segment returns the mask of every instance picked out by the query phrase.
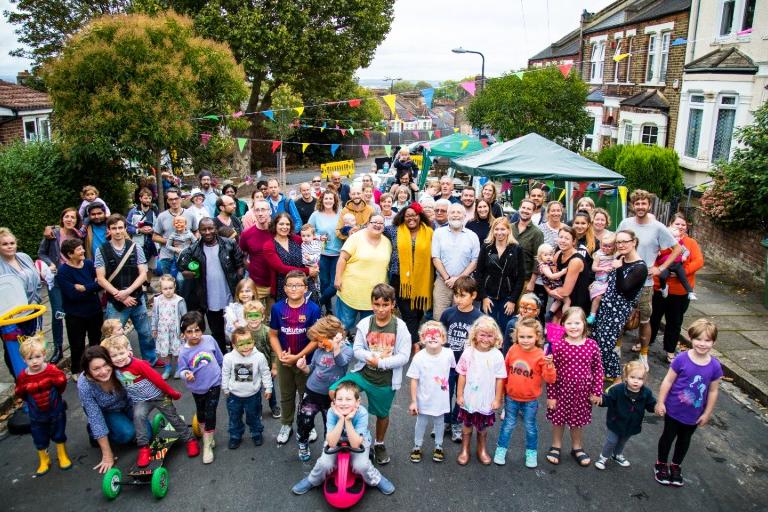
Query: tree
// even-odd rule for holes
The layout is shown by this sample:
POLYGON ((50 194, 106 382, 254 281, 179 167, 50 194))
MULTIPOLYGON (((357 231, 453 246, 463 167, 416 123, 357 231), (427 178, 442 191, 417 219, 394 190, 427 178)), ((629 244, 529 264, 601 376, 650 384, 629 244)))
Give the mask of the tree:
POLYGON ((574 73, 565 78, 557 68, 552 67, 525 73, 521 79, 512 74, 507 74, 500 78, 488 81, 485 88, 478 93, 467 109, 467 118, 473 126, 493 129, 505 140, 514 138, 533 132, 552 140, 574 151, 580 148, 584 135, 589 131, 592 121, 588 116, 584 108, 588 90, 586 84, 574 73))
POLYGON ((613 158, 616 165, 611 168, 626 178, 626 185, 629 190, 640 189, 646 190, 667 201, 671 201, 679 197, 683 190, 682 170, 679 165, 679 157, 673 149, 638 144, 629 146, 618 145, 612 151, 609 147, 600 154, 607 152, 607 157, 602 158, 598 157, 600 163, 607 166, 613 158))
POLYGON ((101 18, 91 23, 67 43, 60 55, 44 65, 44 75, 56 112, 55 125, 67 141, 80 145, 93 145, 115 151, 122 157, 158 169, 164 152, 173 149, 185 149, 199 144, 201 132, 220 134, 226 120, 217 118, 201 119, 205 116, 237 111, 246 94, 243 71, 227 47, 219 43, 193 36, 192 20, 175 14, 165 14, 157 16, 133 15, 101 18))

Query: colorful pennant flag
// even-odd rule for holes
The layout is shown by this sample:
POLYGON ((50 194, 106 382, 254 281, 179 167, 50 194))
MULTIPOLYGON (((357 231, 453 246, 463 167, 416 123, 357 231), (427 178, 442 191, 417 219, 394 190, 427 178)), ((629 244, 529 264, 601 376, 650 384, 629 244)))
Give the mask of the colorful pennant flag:
POLYGON ((301 117, 304 111, 304 106, 299 106, 301 107, 295 107, 294 109, 299 117, 301 117))
POLYGON ((427 88, 420 91, 424 99, 425 104, 427 108, 432 108, 432 104, 434 93, 434 88, 427 88))
POLYGON ((207 146, 212 136, 210 133, 201 133, 200 138, 201 138, 201 142, 203 146, 207 146))
POLYGON ((430 141, 433 137, 434 133, 435 132, 431 130, 427 132, 429 140, 430 138, 430 141))
POLYGON ((321 133, 326 129, 327 125, 327 124, 325 121, 321 127, 320 126, 320 131, 321 133))
POLYGON ((347 131, 346 129, 339 129, 339 132, 340 130, 342 136, 345 136, 346 135, 347 131))
POLYGON ((469 140, 463 140, 461 144, 461 150, 462 150, 466 149, 469 143, 469 140))
POLYGON ((396 99, 396 95, 394 94, 389 94, 391 95, 386 95, 382 97, 384 101, 389 107, 392 113, 396 115, 395 103, 396 99))
POLYGON ((365 144, 361 145, 361 147, 362 151, 364 155, 367 159, 369 152, 369 145, 365 144))
POLYGON ((567 78, 573 66, 573 64, 568 63, 570 64, 563 64, 558 66, 558 68, 563 75, 563 76, 567 78))
POLYGON ((458 133, 460 129, 459 127, 454 127, 453 129, 454 133, 458 133))
POLYGON ((237 138, 237 143, 240 151, 241 153, 244 149, 248 141, 248 139, 246 138, 237 138))
POLYGON ((514 73, 514 76, 521 80, 522 80, 525 73, 524 71, 519 71, 514 73))
POLYGON ((629 53, 622 53, 624 54, 620 54, 613 57, 613 61, 616 62, 620 62, 632 54, 629 53))
POLYGON ((440 138, 441 136, 441 130, 435 130, 434 133, 437 138, 440 138))
POLYGON ((371 136, 371 131, 367 129, 363 131, 365 137, 366 137, 369 141, 371 136))
POLYGON ((413 130, 412 133, 416 139, 419 139, 420 135, 419 136, 419 131, 415 130, 413 130))
POLYGON ((468 81, 460 83, 462 84, 459 85, 468 92, 471 96, 475 96, 476 86, 475 82, 473 81, 468 81))
POLYGON ((275 153, 277 149, 281 146, 282 142, 280 141, 273 141, 272 144, 271 149, 272 153, 275 153))
POLYGON ((274 121, 274 114, 272 110, 267 110, 262 112, 263 115, 273 121, 274 121))
POLYGON ((336 144, 331 144, 330 147, 330 151, 333 157, 334 156, 336 152, 340 146, 340 144, 336 144))
POLYGON ((244 114, 244 112, 242 111, 238 111, 232 114, 233 119, 234 118, 238 118, 243 116, 244 114))
POLYGON ((350 135, 353 135, 354 137, 355 131, 354 127, 350 127, 349 130, 350 135))
POLYGON ((389 156, 390 156, 392 150, 392 146, 390 145, 384 145, 384 150, 386 155, 389 156))
POLYGON ((302 143, 302 153, 305 153, 306 150, 310 144, 308 143, 302 143))
POLYGON ((348 103, 350 107, 355 108, 360 106, 361 102, 361 100, 359 99, 353 99, 348 101, 348 103))
POLYGON ((671 42, 671 46, 678 46, 687 44, 687 39, 680 37, 671 42))

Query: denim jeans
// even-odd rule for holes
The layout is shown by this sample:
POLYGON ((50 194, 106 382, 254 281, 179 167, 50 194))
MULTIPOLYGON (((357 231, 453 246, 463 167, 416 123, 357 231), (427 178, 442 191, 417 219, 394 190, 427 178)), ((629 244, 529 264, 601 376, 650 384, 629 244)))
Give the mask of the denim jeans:
POLYGON ((331 298, 337 293, 334 284, 336 267, 339 256, 333 256, 321 255, 319 268, 320 288, 321 286, 320 306, 325 305, 328 311, 332 311, 331 302, 331 298))
POLYGON ((55 346, 61 348, 63 343, 63 337, 64 325, 63 321, 64 317, 63 306, 63 299, 61 290, 57 284, 48 292, 51 311, 51 324, 53 341, 55 346))
POLYGON ((534 400, 527 402, 515 401, 508 397, 505 397, 505 417, 501 427, 498 439, 498 446, 504 448, 508 448, 511 435, 515 428, 518 420, 518 415, 522 416, 525 432, 525 437, 526 441, 525 446, 527 450, 536 450, 538 442, 538 431, 536 418, 538 407, 538 401, 534 400))
POLYGON ((142 293, 136 306, 130 307, 125 307, 122 311, 118 311, 111 302, 107 302, 106 313, 106 319, 119 319, 123 325, 124 325, 130 317, 137 334, 141 353, 141 358, 147 361, 151 364, 155 363, 157 359, 155 344, 151 331, 150 319, 146 308, 144 295, 142 293))
POLYGON ((238 397, 231 393, 227 396, 226 403, 229 419, 229 436, 231 440, 241 440, 245 430, 243 419, 243 413, 245 416, 245 422, 248 426, 252 437, 256 437, 257 434, 261 435, 264 429, 261 419, 262 411, 261 391, 249 397, 238 397))
POLYGON ((608 428, 606 440, 603 446, 601 453, 602 456, 607 458, 609 457, 623 455, 623 451, 627 441, 629 440, 630 436, 620 436, 608 428))
POLYGON ((133 422, 133 417, 126 411, 104 411, 103 415, 109 431, 108 437, 111 442, 118 444, 127 444, 134 440, 136 434, 133 422))
POLYGON ((342 323, 347 331, 349 331, 355 327, 358 320, 372 315, 372 310, 359 310, 352 308, 346 304, 337 296, 336 305, 336 316, 342 323))
MULTIPOLYGON (((506 315, 504 310, 506 302, 504 299, 500 299, 496 300, 492 299, 493 305, 489 314, 496 322, 500 329, 504 330, 511 319, 513 315, 506 315)), ((507 352, 503 352, 504 356, 507 352)))
POLYGON ((444 423, 452 425, 458 424, 457 416, 459 407, 455 400, 457 390, 458 374, 452 367, 449 374, 449 403, 453 400, 453 406, 450 412, 444 414, 444 423))

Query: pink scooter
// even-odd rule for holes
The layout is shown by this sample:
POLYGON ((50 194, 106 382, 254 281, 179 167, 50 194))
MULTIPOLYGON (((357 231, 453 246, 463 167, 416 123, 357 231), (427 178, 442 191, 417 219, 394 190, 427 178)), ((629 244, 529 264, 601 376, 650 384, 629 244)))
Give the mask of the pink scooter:
POLYGON ((336 468, 324 482, 323 490, 326 501, 333 507, 339 509, 349 509, 360 501, 365 491, 365 484, 361 476, 352 472, 351 467, 350 453, 361 453, 365 452, 365 447, 354 448, 345 442, 340 442, 336 447, 325 447, 325 454, 338 454, 336 468))

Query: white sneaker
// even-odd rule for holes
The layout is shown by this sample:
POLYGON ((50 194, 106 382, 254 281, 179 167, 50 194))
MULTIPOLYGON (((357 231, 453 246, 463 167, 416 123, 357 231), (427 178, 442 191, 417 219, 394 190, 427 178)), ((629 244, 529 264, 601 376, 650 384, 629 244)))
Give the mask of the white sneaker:
POLYGON ((292 430, 291 426, 287 425, 282 425, 276 439, 278 445, 286 444, 291 436, 292 430))
POLYGON ((639 359, 643 365, 647 373, 649 370, 648 355, 646 354, 639 354, 639 359))
POLYGON ((318 436, 315 428, 314 428, 310 431, 308 439, 310 443, 311 442, 315 442, 317 440, 318 436))
POLYGON ((606 464, 608 460, 607 458, 601 455, 600 455, 598 459, 594 464, 595 467, 599 470, 603 470, 606 468, 606 464))
POLYGON ((666 298, 668 297, 668 293, 669 291, 668 286, 661 289, 661 291, 662 297, 666 298))
POLYGON ((694 301, 698 300, 698 298, 694 292, 689 292, 688 295, 689 300, 694 301))
POLYGON ((620 455, 616 455, 612 456, 612 460, 622 467, 628 467, 631 465, 629 461, 622 455, 624 454, 618 454, 620 455))

